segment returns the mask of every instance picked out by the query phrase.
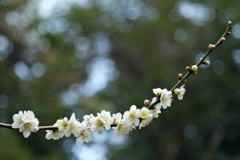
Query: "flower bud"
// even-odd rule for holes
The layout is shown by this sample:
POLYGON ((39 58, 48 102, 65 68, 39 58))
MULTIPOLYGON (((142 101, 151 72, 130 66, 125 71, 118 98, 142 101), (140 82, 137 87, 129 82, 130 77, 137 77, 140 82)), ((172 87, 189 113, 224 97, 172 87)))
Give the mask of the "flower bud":
POLYGON ((227 32, 227 35, 231 35, 232 34, 229 30, 229 32, 227 32))
POLYGON ((178 75, 178 79, 181 80, 183 76, 180 72, 178 75))
POLYGON ((204 63, 202 64, 208 65, 206 66, 210 65, 210 61, 206 60, 202 62, 204 63))
POLYGON ((177 89, 174 89, 174 93, 177 95, 181 94, 180 93, 180 89, 179 88, 175 88, 177 89))
POLYGON ((215 45, 211 44, 209 44, 208 48, 209 50, 213 50, 215 47, 215 45))
POLYGON ((192 65, 194 66, 191 66, 192 71, 197 72, 198 70, 198 66, 196 65, 192 65))
POLYGON ((225 37, 222 37, 220 40, 221 43, 224 43, 225 39, 225 37))
POLYGON ((233 26, 232 25, 232 21, 229 21, 228 24, 229 27, 233 26))
POLYGON ((188 65, 186 68, 187 71, 192 71, 190 67, 188 65))
POLYGON ((149 106, 150 104, 150 102, 147 98, 144 102, 145 107, 146 106, 149 106))

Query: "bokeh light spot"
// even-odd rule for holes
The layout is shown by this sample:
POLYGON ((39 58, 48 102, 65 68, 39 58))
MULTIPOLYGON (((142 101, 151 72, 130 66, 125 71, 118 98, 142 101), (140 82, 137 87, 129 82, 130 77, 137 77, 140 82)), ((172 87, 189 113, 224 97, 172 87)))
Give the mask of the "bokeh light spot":
POLYGON ((192 124, 188 124, 184 129, 184 135, 189 138, 194 138, 192 137, 196 136, 197 132, 197 127, 196 126, 192 124))
POLYGON ((214 62, 212 66, 213 71, 217 74, 221 74, 225 69, 223 62, 219 60, 218 60, 214 61, 214 62))
POLYGON ((78 102, 79 97, 74 94, 73 92, 69 91, 64 91, 66 92, 62 92, 60 96, 61 104, 68 107, 71 107, 77 104, 78 102))
POLYGON ((237 24, 233 26, 232 31, 234 37, 238 39, 240 39, 240 23, 237 23, 237 24))
POLYGON ((42 63, 38 62, 34 64, 31 68, 32 75, 37 78, 43 76, 45 73, 45 67, 42 63))
POLYGON ((2 94, 0 94, 0 108, 6 108, 9 103, 9 99, 6 95, 2 94))
POLYGON ((240 50, 238 49, 234 50, 233 49, 232 56, 233 61, 239 64, 240 64, 240 50))
POLYGON ((215 17, 215 11, 213 9, 206 6, 202 4, 198 3, 193 3, 186 1, 180 1, 178 4, 178 10, 180 14, 181 15, 185 18, 189 20, 192 23, 197 26, 203 26, 206 21, 213 20, 215 17))
POLYGON ((178 12, 178 11, 174 9, 175 10, 172 10, 170 11, 168 17, 169 15, 169 19, 173 22, 177 22, 180 21, 182 17, 178 12))
POLYGON ((182 28, 177 28, 175 31, 174 36, 175 40, 179 42, 183 42, 187 40, 188 36, 188 31, 186 29, 182 28))
POLYGON ((24 62, 20 61, 18 62, 14 65, 14 72, 18 78, 20 78, 22 80, 26 80, 30 78, 29 72, 29 68, 24 62))
POLYGON ((9 42, 9 40, 4 35, 0 35, 0 61, 3 60, 5 60, 10 53, 12 52, 12 47, 13 49, 11 42, 9 42))

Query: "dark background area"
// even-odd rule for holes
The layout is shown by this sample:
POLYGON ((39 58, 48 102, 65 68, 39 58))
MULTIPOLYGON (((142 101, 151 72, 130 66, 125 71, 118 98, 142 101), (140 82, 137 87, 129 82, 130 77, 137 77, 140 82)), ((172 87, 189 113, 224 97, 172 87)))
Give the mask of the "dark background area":
POLYGON ((0 0, 0 122, 11 124, 13 115, 21 110, 32 110, 40 121, 40 125, 52 125, 61 117, 69 117, 74 112, 81 122, 84 115, 93 113, 95 115, 102 110, 107 110, 114 113, 127 111, 133 103, 141 108, 145 99, 149 99, 153 97, 152 89, 157 87, 171 89, 176 82, 178 73, 185 73, 185 66, 194 64, 206 52, 208 44, 217 42, 227 27, 227 23, 230 19, 233 23, 232 35, 208 57, 211 63, 210 67, 200 67, 197 75, 190 76, 186 84, 186 93, 182 101, 174 100, 171 107, 162 111, 161 115, 147 127, 135 130, 132 134, 117 139, 112 130, 105 131, 103 135, 93 135, 93 141, 80 147, 76 146, 74 137, 64 138, 58 141, 44 139, 46 131, 40 131, 25 139, 20 131, 0 128, 0 157, 5 160, 24 159, 48 160, 74 159, 89 160, 106 159, 119 160, 128 159, 135 160, 158 159, 167 160, 174 159, 178 160, 215 159, 219 160, 240 159, 240 83, 240 0, 228 1, 206 0, 175 0, 171 1, 157 0, 120 0, 116 1, 102 0, 65 0, 61 1, 51 0, 0 0))

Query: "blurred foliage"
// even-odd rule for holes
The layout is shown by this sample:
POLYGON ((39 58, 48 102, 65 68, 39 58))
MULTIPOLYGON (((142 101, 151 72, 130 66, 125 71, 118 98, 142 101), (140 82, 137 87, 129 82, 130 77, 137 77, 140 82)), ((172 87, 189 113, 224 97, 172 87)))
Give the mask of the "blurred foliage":
POLYGON ((0 123, 12 123, 12 116, 20 110, 33 110, 41 125, 53 125, 59 117, 68 117, 74 112, 81 121, 83 115, 108 110, 112 113, 127 111, 132 104, 136 104, 140 108, 146 98, 151 99, 153 96, 152 89, 157 87, 170 89, 175 83, 179 72, 185 73, 185 66, 194 64, 207 49, 208 43, 215 43, 225 30, 229 20, 233 21, 233 35, 209 57, 211 63, 211 67, 201 67, 198 74, 190 77, 186 84, 187 93, 182 101, 174 100, 172 107, 162 111, 160 117, 147 127, 140 130, 135 130, 132 135, 121 137, 117 143, 111 131, 101 136, 95 136, 93 142, 76 147, 74 138, 65 138, 58 141, 45 140, 45 131, 34 133, 27 139, 23 138, 22 134, 17 131, 0 128, 0 157, 5 160, 20 159, 85 159, 94 159, 94 154, 84 154, 86 147, 89 153, 97 153, 99 159, 144 159, 162 159, 166 160, 175 159, 179 160, 184 159, 192 160, 199 159, 240 159, 240 151, 240 90, 239 78, 240 68, 240 0, 228 1, 206 0, 176 0, 170 1, 138 0, 121 0, 117 1, 99 0, 65 0, 61 1, 51 0, 0 0, 0 123))

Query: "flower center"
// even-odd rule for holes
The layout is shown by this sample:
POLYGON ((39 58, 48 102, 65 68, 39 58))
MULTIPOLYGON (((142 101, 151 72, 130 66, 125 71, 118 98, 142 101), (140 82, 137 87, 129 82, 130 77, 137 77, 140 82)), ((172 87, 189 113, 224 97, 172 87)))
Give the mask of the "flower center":
POLYGON ((25 123, 24 125, 25 129, 30 130, 32 125, 30 124, 32 123, 25 123))
POLYGON ((129 118, 133 120, 133 119, 137 118, 136 117, 135 113, 130 113, 129 118))

